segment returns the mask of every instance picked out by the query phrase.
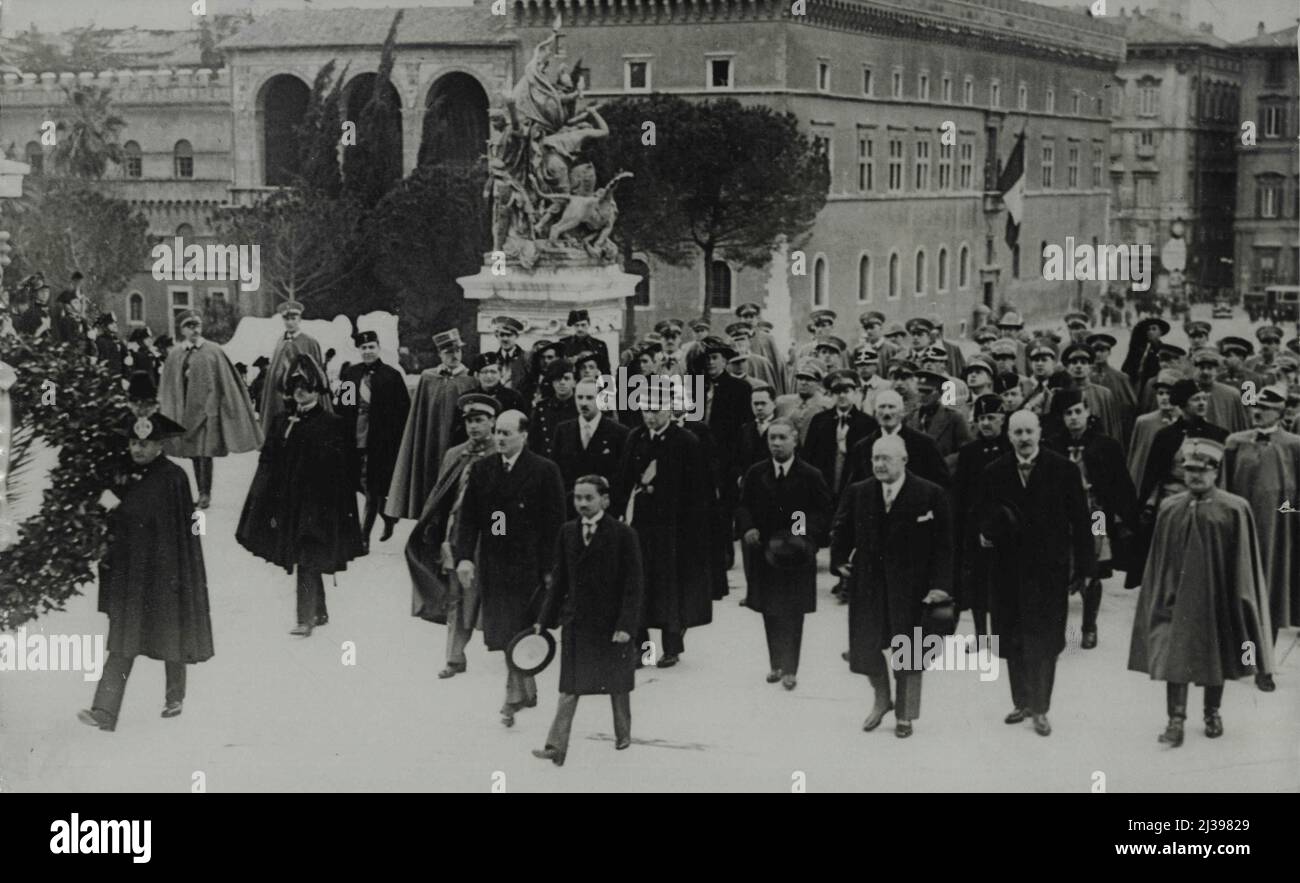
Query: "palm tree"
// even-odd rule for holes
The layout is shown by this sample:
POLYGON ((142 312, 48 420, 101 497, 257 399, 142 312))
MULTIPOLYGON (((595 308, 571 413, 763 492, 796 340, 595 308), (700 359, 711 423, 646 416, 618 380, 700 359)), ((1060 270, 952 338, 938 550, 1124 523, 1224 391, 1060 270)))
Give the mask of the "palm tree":
POLYGON ((123 161, 122 149, 117 139, 126 122, 111 112, 111 90, 91 85, 64 89, 71 112, 70 119, 60 120, 55 128, 58 138, 52 157, 57 174, 87 179, 101 179, 109 162, 119 163, 123 161))

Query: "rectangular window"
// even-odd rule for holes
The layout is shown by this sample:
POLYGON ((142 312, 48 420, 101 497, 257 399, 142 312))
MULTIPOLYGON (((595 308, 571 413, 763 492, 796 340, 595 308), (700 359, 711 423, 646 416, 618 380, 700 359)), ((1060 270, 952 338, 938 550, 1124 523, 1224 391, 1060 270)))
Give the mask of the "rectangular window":
POLYGON ((873 151, 874 145, 872 140, 868 138, 860 138, 858 144, 858 189, 863 192, 869 192, 874 189, 874 162, 873 151))
POLYGON ((1042 148, 1041 171, 1041 186, 1045 189, 1049 189, 1053 186, 1054 180, 1054 144, 1044 144, 1042 148))
POLYGON ((1072 114, 1077 115, 1081 112, 1081 95, 1077 90, 1072 93, 1072 114))
POLYGON ((891 94, 894 99, 901 99, 903 96, 903 73, 901 69, 895 69, 892 71, 891 86, 891 94))
POLYGON ((1092 185, 1094 188, 1102 186, 1103 176, 1103 148, 1095 143, 1092 147, 1091 165, 1092 171, 1092 185))
POLYGON ((893 192, 901 191, 903 187, 903 141, 896 139, 891 139, 889 143, 888 179, 888 189, 893 192))
POLYGON ((872 69, 869 67, 863 67, 862 93, 866 96, 873 96, 873 86, 872 69))
POLYGON ((967 105, 974 105, 974 86, 972 77, 966 77, 963 82, 963 103, 967 105))
POLYGON ((649 60, 626 60, 624 74, 624 90, 631 92, 645 92, 651 90, 651 64, 649 60))
POLYGON ((990 82, 990 91, 989 106, 992 108, 997 108, 1001 106, 1000 84, 996 79, 990 82))
POLYGON ((1048 113, 1055 113, 1055 93, 1054 89, 1050 87, 1046 89, 1045 102, 1045 111, 1048 113))
POLYGON ((710 58, 708 64, 709 72, 708 89, 729 89, 733 88, 732 63, 732 58, 710 58))
POLYGON ((938 190, 952 190, 952 160, 953 154, 952 145, 941 144, 939 150, 938 183, 938 190))
POLYGON ((125 171, 127 177, 137 179, 142 177, 142 157, 138 155, 126 156, 125 171))
POLYGON ((830 63, 827 61, 819 61, 817 67, 817 85, 818 91, 825 92, 830 92, 830 63))
POLYGON ((966 141, 959 144, 959 187, 963 190, 970 190, 973 185, 973 142, 966 141))
POLYGON ((1158 112, 1158 88, 1155 86, 1144 86, 1139 89, 1139 116, 1155 116, 1158 112))
POLYGON ((1143 130, 1139 136, 1139 146, 1149 148, 1154 147, 1154 132, 1151 130, 1143 130))
POLYGON ((918 100, 927 101, 930 99, 930 79, 928 73, 920 73, 918 80, 918 100))
POLYGON ((1263 136, 1267 138, 1283 138, 1285 113, 1284 107, 1280 105, 1272 105, 1263 107, 1263 136))
POLYGON ((945 75, 942 79, 941 88, 941 93, 942 101, 946 103, 952 103, 952 81, 950 76, 945 75))
POLYGON ((1139 208, 1148 208, 1152 206, 1154 190, 1153 189, 1153 180, 1149 177, 1137 177, 1135 180, 1136 198, 1136 206, 1139 208))
POLYGON ((1259 218, 1279 218, 1279 210, 1281 202, 1282 188, 1280 183, 1267 182, 1259 184, 1259 218))
POLYGON ((175 176, 178 178, 193 178, 193 158, 189 156, 177 156, 175 159, 175 176))
POLYGON ((1026 85, 1022 83, 1018 86, 1017 97, 1017 108, 1022 111, 1027 110, 1028 108, 1028 89, 1026 85))
POLYGON ((1067 186, 1071 188, 1078 188, 1079 158, 1080 152, 1078 147, 1070 147, 1068 151, 1067 178, 1067 186))
POLYGON ((928 140, 917 140, 916 145, 915 182, 915 190, 923 192, 929 190, 930 154, 930 144, 928 140))

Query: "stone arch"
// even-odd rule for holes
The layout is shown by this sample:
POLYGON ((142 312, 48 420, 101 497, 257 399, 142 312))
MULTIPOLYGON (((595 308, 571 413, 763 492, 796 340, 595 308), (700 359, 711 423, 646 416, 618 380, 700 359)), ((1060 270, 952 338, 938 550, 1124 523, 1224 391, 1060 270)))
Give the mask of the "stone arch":
POLYGON ((476 164, 485 152, 485 144, 488 138, 488 94, 477 77, 462 71, 450 71, 435 79, 426 93, 421 141, 417 164, 424 165, 440 162, 468 165, 476 164))
POLYGON ((306 112, 310 96, 310 85, 295 74, 276 74, 266 80, 259 89, 256 105, 256 113, 262 183, 267 186, 286 186, 291 184, 300 170, 300 139, 296 131, 306 112))

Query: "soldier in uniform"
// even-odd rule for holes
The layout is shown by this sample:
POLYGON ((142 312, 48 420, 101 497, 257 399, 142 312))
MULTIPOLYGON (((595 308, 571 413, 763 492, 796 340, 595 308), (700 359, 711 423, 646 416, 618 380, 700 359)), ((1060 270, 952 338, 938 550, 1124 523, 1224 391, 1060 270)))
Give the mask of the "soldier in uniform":
POLYGON ((1221 339, 1216 346, 1223 358, 1223 368, 1216 378, 1219 382, 1239 390, 1248 382, 1253 384, 1256 390, 1268 385, 1261 376, 1245 368, 1245 361, 1253 355, 1254 347, 1247 339, 1230 336, 1221 339))
POLYGON ((297 358, 301 353, 309 356, 324 370, 325 364, 320 345, 314 338, 300 329, 304 308, 302 304, 292 299, 279 305, 278 311, 283 321, 284 332, 277 338, 262 388, 263 396, 258 406, 263 434, 267 434, 275 417, 285 410, 288 403, 283 397, 285 382, 289 372, 297 362, 297 358))
POLYGON ((761 308, 757 303, 748 302, 740 305, 734 311, 739 320, 750 326, 753 331, 750 347, 752 353, 767 360, 771 366, 774 373, 774 391, 778 396, 787 390, 785 369, 787 361, 778 350, 775 341, 770 333, 770 323, 761 323, 761 308), (769 330, 762 328, 760 324, 768 324, 769 330))
MULTIPOLYGON (((499 350, 482 353, 475 359, 473 369, 477 385, 473 390, 490 396, 497 400, 501 411, 514 410, 526 412, 527 408, 522 394, 506 385, 503 378, 505 373, 499 350)), ((453 437, 453 442, 463 441, 463 429, 453 437)))
MULTIPOLYGON (((523 322, 511 316, 499 316, 494 319, 495 333, 498 343, 496 354, 501 386, 515 390, 526 385, 531 368, 528 355, 518 343, 518 337, 527 328, 523 322)), ((517 403, 510 403, 506 409, 517 409, 517 403)))
POLYGON ((1246 369, 1262 377, 1269 385, 1278 381, 1276 363, 1283 334, 1282 329, 1272 325, 1266 325, 1256 329, 1256 337, 1259 343, 1259 353, 1246 361, 1245 365, 1246 369))
POLYGON ((1014 373, 998 373, 994 379, 993 391, 1002 399, 1004 413, 1009 415, 1023 408, 1024 402, 1024 380, 1014 373))
POLYGON ((1129 471, 1135 486, 1141 488, 1144 484, 1143 477, 1152 443, 1156 434, 1163 428, 1176 422, 1180 416, 1180 409, 1173 404, 1170 398, 1170 392, 1174 384, 1181 379, 1176 372, 1166 370, 1157 375, 1153 383, 1157 401, 1157 409, 1137 418, 1127 461, 1129 471))
POLYGON ((853 367, 861 381, 862 401, 860 407, 869 416, 874 413, 876 395, 881 391, 892 388, 892 383, 880 374, 881 360, 877 350, 867 343, 857 349, 852 357, 853 367))
POLYGON ((655 330, 663 340, 664 352, 664 373, 679 375, 687 373, 684 355, 680 345, 684 326, 680 319, 665 319, 655 324, 655 330))
POLYGON ((918 390, 921 396, 921 406, 905 421, 908 427, 925 434, 933 440, 949 471, 955 468, 958 450, 973 438, 969 425, 960 411, 943 403, 944 387, 949 380, 945 376, 929 370, 923 370, 917 374, 918 390))
POLYGON ((602 374, 610 374, 611 366, 608 348, 604 341, 590 335, 590 318, 588 310, 584 309, 570 310, 566 323, 573 333, 564 343, 563 355, 571 360, 579 353, 584 352, 592 353, 596 356, 602 374))
POLYGON ((1246 429, 1250 423, 1242 401, 1242 391, 1238 388, 1230 387, 1216 380, 1223 360, 1215 349, 1204 349, 1191 354, 1198 388, 1209 396, 1206 418, 1210 423, 1224 427, 1230 433, 1246 429))
POLYGON ((837 315, 834 310, 824 309, 818 309, 811 312, 808 330, 814 334, 813 340, 796 346, 793 360, 795 364, 800 364, 805 358, 817 356, 816 351, 819 343, 832 335, 837 315))
POLYGON ((810 359, 800 364, 794 374, 795 392, 778 397, 775 406, 775 416, 790 418, 798 430, 800 447, 804 444, 812 417, 831 406, 831 400, 823 394, 822 382, 824 373, 819 363, 810 359))
POLYGON ((740 321, 729 325, 726 330, 738 357, 743 359, 743 375, 761 383, 770 386, 775 390, 777 378, 776 366, 763 355, 752 350, 754 328, 746 322, 740 321))
POLYGON ((1211 323, 1198 320, 1185 322, 1184 329, 1188 338, 1190 350, 1195 351, 1209 346, 1212 329, 1211 323))
POLYGON ((1087 314, 1075 311, 1067 314, 1064 318, 1071 344, 1084 343, 1088 335, 1090 324, 1087 314))
POLYGON ((529 447, 535 453, 553 459, 553 445, 557 428, 564 421, 576 419, 578 412, 574 396, 575 382, 573 365, 565 358, 552 363, 546 369, 543 382, 551 387, 552 395, 542 397, 534 408, 529 430, 529 447))
POLYGON ((1095 359, 1092 349, 1085 343, 1076 343, 1068 346, 1061 357, 1075 388, 1081 391, 1087 404, 1090 415, 1096 418, 1099 430, 1123 446, 1124 442, 1124 430, 1119 407, 1112 392, 1108 389, 1092 382, 1095 359))

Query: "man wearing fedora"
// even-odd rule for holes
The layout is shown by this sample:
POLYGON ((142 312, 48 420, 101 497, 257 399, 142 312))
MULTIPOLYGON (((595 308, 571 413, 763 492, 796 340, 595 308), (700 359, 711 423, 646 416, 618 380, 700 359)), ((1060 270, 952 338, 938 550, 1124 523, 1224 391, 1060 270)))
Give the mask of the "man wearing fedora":
POLYGON ((1057 658, 1064 648, 1070 594, 1094 573, 1094 552, 1091 519, 1078 468, 1066 458, 1041 446, 1041 429, 1037 414, 1019 410, 1009 418, 1009 435, 1014 451, 992 462, 981 475, 977 487, 978 513, 974 526, 980 547, 990 551, 992 632, 999 637, 997 652, 1007 663, 1014 708, 1004 721, 1012 725, 1032 717, 1035 732, 1044 737, 1052 733, 1048 718, 1057 658))
POLYGON ((120 431, 127 439, 132 468, 120 487, 104 492, 100 504, 109 509, 107 550, 99 565, 99 610, 109 616, 108 652, 91 708, 78 713, 80 721, 107 731, 115 730, 127 682, 137 655, 164 661, 166 680, 164 719, 181 715, 186 685, 186 665, 205 661, 214 655, 204 561, 200 536, 192 528, 193 501, 185 472, 163 455, 163 440, 180 436, 185 429, 159 413, 127 417, 120 431))
POLYGON ((517 390, 526 386, 531 368, 528 355, 518 342, 519 335, 527 329, 525 323, 518 319, 510 316, 499 316, 494 320, 495 332, 499 347, 495 352, 499 368, 501 384, 508 389, 517 390))
POLYGON ((625 446, 623 460, 613 490, 616 509, 637 532, 645 574, 645 612, 637 638, 638 654, 646 651, 651 627, 661 630, 661 652, 657 665, 663 669, 676 665, 683 650, 686 629, 707 624, 712 620, 713 587, 709 565, 715 528, 709 490, 714 486, 703 446, 694 433, 674 423, 669 385, 661 382, 655 390, 659 398, 656 407, 647 407, 640 412, 644 424, 631 432, 625 446))
POLYGON ((832 495, 820 471, 796 456, 797 430, 788 418, 775 418, 768 427, 766 440, 769 456, 748 468, 742 480, 740 503, 736 515, 736 529, 746 547, 747 608, 762 614, 769 655, 768 684, 780 680, 787 691, 795 688, 805 615, 816 611, 816 550, 826 544, 834 508, 832 495))
POLYGON ((447 626, 446 666, 437 676, 444 680, 466 671, 465 647, 480 621, 480 599, 477 585, 464 586, 457 577, 455 556, 451 544, 466 492, 470 465, 494 453, 493 430, 499 407, 495 399, 480 393, 466 393, 457 403, 468 440, 448 450, 444 457, 438 479, 410 536, 405 552, 413 583, 412 615, 447 626))
POLYGON ((559 700, 556 715, 543 749, 534 749, 534 756, 564 765, 578 700, 581 695, 609 695, 612 703, 616 751, 628 748, 631 742, 630 694, 635 685, 635 670, 639 649, 631 640, 637 629, 643 602, 643 567, 635 529, 606 514, 610 501, 610 485, 602 475, 581 475, 573 485, 574 507, 578 516, 561 527, 554 556, 555 566, 533 631, 539 633, 544 626, 561 627, 559 700))
POLYGON ((1215 485, 1224 455, 1222 444, 1208 439, 1188 439, 1179 452, 1188 491, 1166 501, 1158 513, 1133 623, 1128 668, 1166 682, 1168 725, 1157 741, 1175 748, 1183 744, 1190 683, 1204 686, 1204 734, 1211 739, 1223 736, 1224 728, 1220 711, 1225 682, 1254 674, 1258 681, 1269 676, 1273 669, 1267 584, 1256 526, 1248 501, 1215 485))
POLYGON ((874 693, 874 704, 863 726, 864 732, 877 729, 887 711, 895 710, 895 736, 908 738, 920 711, 921 671, 915 670, 911 651, 927 605, 951 603, 953 534, 945 490, 907 470, 908 452, 898 435, 887 435, 875 441, 871 450, 872 477, 850 486, 841 499, 831 529, 831 569, 849 581, 849 660, 851 672, 868 676, 874 693), (892 668, 896 683, 896 702, 891 700, 889 674, 892 668))
POLYGON ((355 487, 343 477, 348 476, 352 439, 347 436, 344 420, 325 407, 329 393, 327 380, 319 364, 304 352, 290 368, 282 391, 296 406, 278 415, 267 438, 239 520, 235 538, 250 553, 297 575, 297 624, 289 634, 310 637, 314 628, 329 622, 322 575, 345 571, 349 562, 365 553, 357 519, 355 487))
POLYGON ((323 369, 325 365, 320 345, 317 340, 300 329, 304 310, 303 304, 290 299, 279 305, 278 310, 283 322, 284 330, 276 340, 267 371, 267 378, 262 387, 262 399, 258 404, 263 432, 267 433, 275 417, 292 405, 283 396, 286 377, 300 354, 308 355, 323 369))
POLYGON ((441 364, 423 371, 420 375, 403 432, 387 497, 386 516, 418 520, 437 480, 439 466, 445 453, 453 444, 452 437, 457 424, 459 398, 476 387, 476 381, 462 362, 463 344, 458 330, 453 328, 434 334, 433 339, 441 364))
POLYGON ((590 334, 590 320, 589 311, 585 309, 575 309, 570 311, 567 320, 567 325, 573 332, 564 343, 563 355, 570 359, 582 352, 593 353, 597 359, 602 374, 608 374, 612 371, 607 343, 590 334))
POLYGON ((261 448, 264 435, 253 408, 246 385, 220 346, 202 338, 202 318, 196 313, 187 310, 176 317, 184 341, 169 352, 163 365, 159 399, 161 412, 187 428, 184 435, 166 439, 164 446, 170 456, 191 458, 199 494, 197 507, 204 510, 210 505, 213 482, 213 459, 233 453, 243 453, 261 448))
POLYGON ((353 338, 361 353, 361 363, 346 367, 341 375, 337 398, 339 415, 343 417, 348 437, 354 441, 350 448, 356 483, 365 498, 365 510, 362 526, 363 547, 368 551, 371 532, 378 516, 382 515, 384 524, 381 542, 389 540, 398 519, 386 513, 386 502, 410 407, 410 399, 402 373, 381 361, 378 334, 374 331, 362 331, 353 338))
MULTIPOLYGON (((1280 426, 1288 392, 1281 385, 1273 385, 1260 390, 1250 410, 1253 428, 1229 435, 1226 442, 1222 484, 1225 490, 1247 500, 1254 516, 1267 587, 1271 643, 1275 646, 1279 629, 1300 625, 1300 521, 1280 510, 1282 501, 1300 500, 1300 438, 1280 426)), ((1257 676, 1257 685, 1266 692, 1275 689, 1271 674, 1263 673, 1257 676)))
MULTIPOLYGON (((467 588, 478 585, 484 640, 488 650, 504 650, 513 637, 536 621, 537 605, 554 563, 557 533, 564 520, 564 486, 557 464, 527 449, 529 420, 520 410, 510 410, 497 416, 494 433, 497 452, 472 463, 452 541, 460 583, 467 588)), ((514 726, 516 711, 536 705, 536 686, 533 678, 508 666, 505 699, 500 715, 504 726, 514 726)))

